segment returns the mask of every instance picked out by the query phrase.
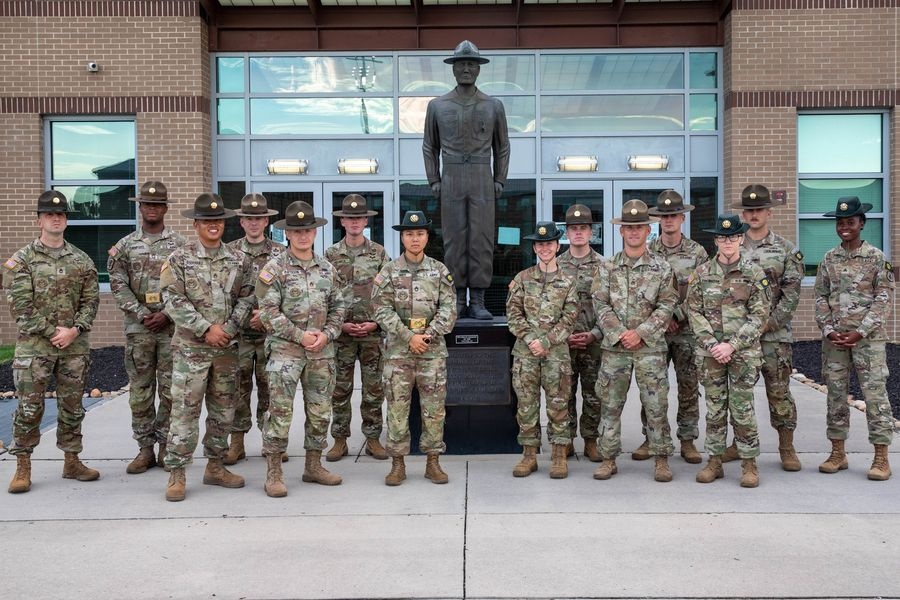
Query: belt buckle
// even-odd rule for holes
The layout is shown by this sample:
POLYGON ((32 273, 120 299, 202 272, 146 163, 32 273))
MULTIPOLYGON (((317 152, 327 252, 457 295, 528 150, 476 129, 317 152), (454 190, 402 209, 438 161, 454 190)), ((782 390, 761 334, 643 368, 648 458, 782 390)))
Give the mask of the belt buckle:
POLYGON ((427 323, 426 319, 422 318, 410 318, 410 328, 414 330, 417 329, 423 329, 426 327, 427 323))
POLYGON ((146 293, 145 296, 145 302, 149 304, 160 303, 161 301, 161 297, 160 293, 146 293))

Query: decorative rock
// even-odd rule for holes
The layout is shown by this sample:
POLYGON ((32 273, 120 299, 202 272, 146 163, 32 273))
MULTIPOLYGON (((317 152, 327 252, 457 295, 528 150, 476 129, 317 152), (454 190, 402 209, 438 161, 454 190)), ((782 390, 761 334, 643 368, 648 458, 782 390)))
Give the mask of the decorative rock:
POLYGON ((100 390, 96 388, 95 388, 91 390, 90 395, 91 398, 98 398, 102 396, 102 394, 100 390))

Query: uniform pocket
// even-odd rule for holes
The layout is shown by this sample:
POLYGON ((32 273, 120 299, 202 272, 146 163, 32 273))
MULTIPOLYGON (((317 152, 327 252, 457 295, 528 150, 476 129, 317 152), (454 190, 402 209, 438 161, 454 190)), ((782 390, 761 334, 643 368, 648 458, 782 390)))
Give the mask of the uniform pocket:
POLYGON ((12 364, 12 372, 14 385, 17 389, 21 383, 31 383, 33 379, 32 376, 31 369, 33 358, 29 357, 30 358, 14 358, 12 364))

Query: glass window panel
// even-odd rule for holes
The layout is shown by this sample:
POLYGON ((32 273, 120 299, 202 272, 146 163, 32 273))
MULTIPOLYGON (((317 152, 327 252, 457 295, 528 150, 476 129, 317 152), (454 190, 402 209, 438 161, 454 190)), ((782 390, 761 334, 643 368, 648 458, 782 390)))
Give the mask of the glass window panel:
POLYGON ((858 196, 861 202, 873 204, 872 212, 883 212, 883 179, 871 179, 811 179, 799 181, 799 200, 798 205, 800 213, 816 213, 821 214, 834 210, 838 199, 845 196, 858 196))
POLYGON ((240 93, 244 91, 244 78, 245 60, 241 57, 218 57, 216 62, 217 66, 217 91, 220 93, 240 93))
MULTIPOLYGON (((510 92, 532 91, 535 86, 534 57, 530 55, 514 55, 510 56, 488 56, 491 62, 482 65, 476 86, 487 94, 510 92)), ((400 56, 399 61, 399 84, 401 93, 414 93, 443 94, 451 90, 456 85, 451 66, 443 62, 444 56, 400 56)))
POLYGON ((715 228, 717 218, 718 206, 717 198, 718 182, 718 177, 692 177, 690 181, 690 204, 696 207, 690 214, 690 237, 705 247, 710 256, 716 252, 712 234, 707 233, 702 230, 715 228))
POLYGON ((717 128, 717 94, 691 94, 690 99, 690 131, 715 131, 717 128))
POLYGON ((809 114, 798 116, 798 173, 875 173, 882 172, 883 138, 882 114, 846 114, 818 115, 809 114))
POLYGON ((70 207, 73 211, 68 216, 69 220, 102 220, 136 219, 136 202, 129 201, 130 197, 136 197, 136 188, 132 185, 123 185, 121 186, 56 186, 52 188, 63 193, 69 201, 70 207))
MULTIPOLYGON (((836 219, 801 219, 799 225, 800 250, 804 253, 805 275, 810 276, 815 276, 819 264, 827 251, 841 243, 835 231, 836 219)), ((860 237, 878 248, 883 248, 884 223, 882 219, 868 218, 860 237)))
POLYGON ((51 132, 52 163, 51 168, 51 179, 82 179, 86 180, 109 179, 135 179, 135 126, 133 121, 55 121, 50 124, 51 132))
POLYGON ((358 55, 360 56, 337 56, 333 57, 311 56, 303 57, 293 56, 259 57, 250 59, 250 81, 251 93, 289 93, 370 92, 391 92, 393 88, 393 62, 390 56, 358 55))
POLYGON ((641 53, 643 54, 588 54, 566 55, 545 55, 541 57, 541 78, 543 90, 618 90, 641 89, 679 89, 684 87, 683 54, 641 53))
POLYGON ((689 61, 690 63, 690 87, 693 89, 712 89, 717 88, 718 84, 717 75, 717 55, 714 53, 691 53, 689 61))
POLYGON ((244 99, 219 99, 217 102, 217 132, 221 135, 245 135, 245 103, 244 99))
MULTIPOLYGON (((241 200, 246 193, 246 182, 242 181, 220 181, 218 184, 218 193, 224 203, 226 208, 233 209, 239 209, 241 200)), ((225 232, 223 238, 225 242, 229 242, 244 236, 243 229, 240 227, 239 218, 225 219, 225 232)))
POLYGON ((123 237, 135 231, 137 225, 111 225, 107 224, 74 226, 71 222, 64 235, 65 239, 89 255, 93 261, 98 271, 100 283, 109 283, 109 276, 107 268, 108 250, 123 237))
MULTIPOLYGON (((510 132, 518 133, 533 132, 535 128, 535 100, 533 96, 505 96, 500 98, 506 111, 508 128, 510 132)), ((434 97, 400 97, 399 102, 399 124, 401 133, 423 133, 427 104, 434 97)))
MULTIPOLYGON (((370 192, 351 190, 332 192, 332 211, 341 210, 344 197, 351 193, 359 194, 365 197, 369 210, 377 211, 377 215, 369 217, 367 228, 364 234, 367 238, 384 246, 384 193, 380 191, 370 192)), ((341 222, 342 217, 334 216, 328 216, 333 232, 332 239, 336 242, 344 238, 344 232, 341 222)))
POLYGON ((597 133, 635 131, 676 131, 684 129, 684 97, 680 95, 630 95, 598 96, 562 96, 541 98, 542 131, 546 133, 597 133))
POLYGON ((552 191, 552 210, 553 220, 563 232, 563 236, 560 240, 561 252, 568 249, 568 240, 565 235, 565 213, 573 204, 582 204, 590 208, 593 222, 590 243, 591 248, 604 255, 603 224, 605 220, 604 213, 604 190, 600 189, 594 190, 567 190, 557 189, 552 191))
POLYGON ((393 132, 393 107, 391 98, 355 98, 307 98, 251 99, 251 134, 281 135, 292 134, 389 134, 393 132))

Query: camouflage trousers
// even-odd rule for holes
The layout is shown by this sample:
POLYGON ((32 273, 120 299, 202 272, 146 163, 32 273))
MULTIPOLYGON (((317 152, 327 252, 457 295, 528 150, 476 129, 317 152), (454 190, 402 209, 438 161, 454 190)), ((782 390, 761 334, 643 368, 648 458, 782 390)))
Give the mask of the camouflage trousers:
POLYGON ((737 450, 741 458, 756 458, 760 453, 758 430, 755 412, 753 388, 759 377, 759 362, 756 358, 748 360, 735 355, 728 364, 720 364, 713 357, 697 356, 698 369, 703 384, 707 407, 705 449, 711 456, 722 456, 726 450, 727 427, 729 416, 732 425, 737 450))
POLYGON ((265 354, 265 337, 259 337, 241 338, 238 348, 239 382, 238 389, 238 395, 232 427, 232 431, 247 433, 252 427, 251 397, 253 386, 253 378, 255 374, 257 393, 256 419, 257 425, 261 430, 263 418, 268 408, 270 400, 269 382, 266 370, 267 360, 265 354))
POLYGON ((822 371, 827 388, 827 438, 846 440, 849 435, 850 411, 847 401, 851 366, 856 372, 866 405, 866 415, 869 433, 869 442, 874 445, 891 445, 893 426, 893 418, 886 391, 886 382, 888 371, 885 343, 881 341, 860 340, 853 349, 838 348, 825 338, 822 345, 822 371))
POLYGON ((571 362, 530 356, 515 356, 512 369, 512 384, 517 397, 517 421, 519 426, 518 443, 523 446, 540 447, 541 433, 540 418, 541 392, 543 388, 546 400, 546 410, 548 421, 547 431, 549 442, 555 445, 565 445, 571 441, 568 408, 573 376, 571 362))
POLYGON ((124 364, 129 378, 129 405, 131 410, 133 437, 141 448, 151 446, 157 443, 166 443, 168 435, 172 402, 171 390, 173 361, 172 352, 172 340, 173 326, 164 331, 157 333, 138 333, 128 334, 126 340, 124 364), (157 391, 159 396, 158 409, 156 403, 157 391))
POLYGON ((419 445, 421 452, 429 454, 446 452, 446 446, 443 440, 446 411, 445 407, 447 375, 446 358, 442 357, 432 358, 405 358, 385 359, 384 363, 383 380, 384 390, 387 403, 387 450, 389 455, 393 457, 410 454, 411 439, 409 419, 413 386, 419 391, 422 425, 419 445))
POLYGON ((293 406, 298 386, 302 386, 305 422, 304 449, 309 450, 325 450, 331 410, 331 399, 335 383, 335 366, 331 358, 309 359, 273 354, 269 358, 266 368, 272 393, 268 411, 263 419, 262 434, 264 455, 280 454, 287 451, 293 414, 293 406))
MULTIPOLYGON (((676 419, 677 427, 677 439, 682 440, 696 440, 699 436, 699 386, 693 340, 670 340, 668 344, 667 360, 673 363, 677 382, 678 399, 676 419)), ((642 406, 641 413, 642 431, 646 436, 646 412, 642 406)))
POLYGON ((165 465, 170 468, 181 468, 192 462, 192 455, 198 444, 201 408, 205 396, 207 412, 205 433, 203 439, 204 457, 222 459, 228 447, 228 436, 231 430, 235 406, 235 395, 238 370, 236 344, 223 348, 216 348, 179 346, 173 347, 172 408, 165 465))
POLYGON ((651 456, 670 456, 674 450, 668 418, 668 397, 667 358, 665 353, 616 352, 604 350, 597 385, 597 394, 601 400, 600 453, 603 458, 614 458, 621 453, 621 417, 631 383, 633 371, 638 387, 640 400, 647 419, 646 430, 651 456))
POLYGON ((795 401, 789 389, 790 379, 792 372, 792 344, 787 342, 761 341, 763 360, 761 367, 761 371, 767 395, 771 427, 778 429, 796 430, 797 414, 795 401))
POLYGON ((41 439, 40 426, 45 407, 45 392, 51 376, 55 375, 58 411, 57 447, 65 452, 81 453, 82 449, 81 425, 85 414, 82 401, 90 360, 88 355, 30 357, 14 358, 12 366, 14 385, 19 399, 13 422, 14 447, 9 452, 14 455, 31 454, 41 439))
POLYGON ((378 439, 382 431, 382 407, 384 400, 384 394, 382 380, 383 365, 380 340, 357 340, 343 333, 335 342, 335 351, 336 381, 332 401, 332 418, 331 433, 333 437, 351 437, 350 424, 352 418, 351 399, 353 388, 355 364, 358 358, 360 364, 362 391, 360 413, 362 421, 361 430, 365 437, 378 439))
POLYGON ((570 349, 572 372, 571 390, 568 397, 568 419, 569 435, 572 440, 576 437, 579 423, 582 438, 597 438, 601 411, 600 401, 596 394, 596 384, 601 361, 599 356, 594 357, 589 349, 570 349), (576 392, 579 380, 581 384, 582 404, 582 410, 580 420, 577 414, 577 401, 576 392))

